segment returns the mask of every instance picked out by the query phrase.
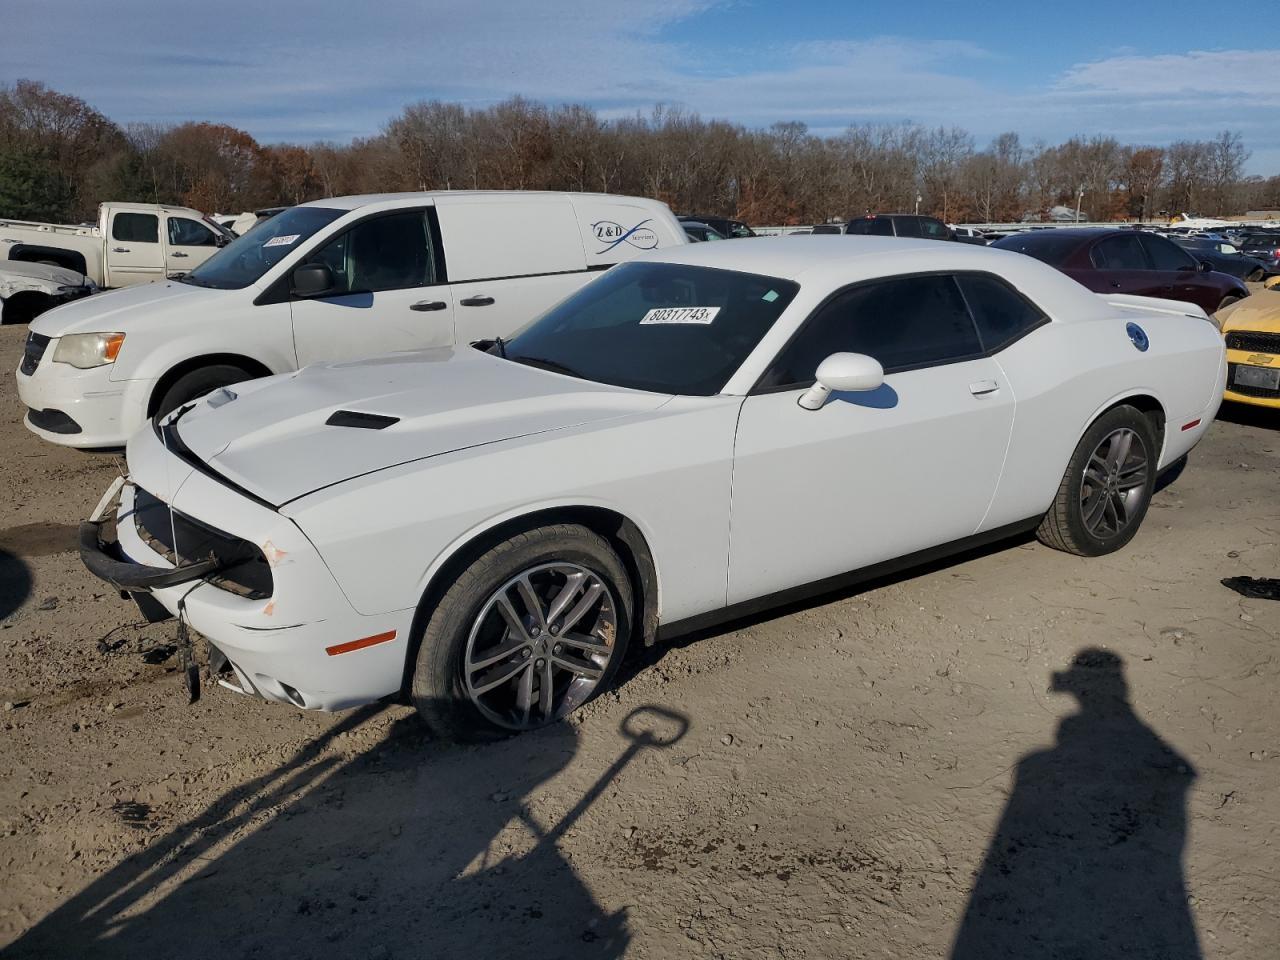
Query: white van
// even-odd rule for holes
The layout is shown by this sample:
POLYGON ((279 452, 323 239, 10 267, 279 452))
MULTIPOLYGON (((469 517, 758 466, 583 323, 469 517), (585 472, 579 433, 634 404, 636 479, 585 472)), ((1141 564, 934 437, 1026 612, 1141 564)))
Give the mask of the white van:
POLYGON ((652 200, 607 195, 525 192, 430 192, 332 198, 291 208, 266 221, 181 278, 102 294, 54 309, 33 321, 16 380, 30 430, 55 443, 84 448, 118 447, 148 419, 217 388, 243 380, 295 370, 310 363, 448 345, 508 335, 608 267, 645 250, 688 243, 685 233, 666 205, 652 200))

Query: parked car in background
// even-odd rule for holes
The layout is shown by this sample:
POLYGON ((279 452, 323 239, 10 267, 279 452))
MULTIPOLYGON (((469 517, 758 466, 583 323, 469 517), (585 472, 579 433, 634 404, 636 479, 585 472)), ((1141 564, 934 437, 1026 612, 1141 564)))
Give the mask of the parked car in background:
POLYGON ((1263 263, 1269 275, 1280 274, 1280 232, 1256 232, 1243 235, 1239 244, 1241 250, 1245 255, 1256 259, 1263 263))
POLYGON ((1232 401, 1280 410, 1280 290, 1268 290, 1226 308, 1217 315, 1224 336, 1228 365, 1225 398, 1232 401))
POLYGON ((815 224, 809 232, 814 235, 838 235, 844 233, 844 225, 833 223, 815 224))
POLYGON ((83 274, 58 266, 17 261, 0 261, 0 323, 9 324, 26 323, 55 306, 95 292, 97 287, 83 274))
POLYGON ((690 240, 696 242, 702 242, 726 239, 723 235, 705 223, 691 220, 681 220, 680 223, 690 240))
POLYGON ((987 245, 989 242, 985 235, 973 228, 952 225, 948 227, 952 232, 952 239, 961 242, 977 245, 987 245))
POLYGON ((992 247, 1023 253, 1055 267, 1096 293, 1118 293, 1171 299, 1193 303, 1210 314, 1249 295, 1248 288, 1238 279, 1213 270, 1210 264, 1197 260, 1171 240, 1148 232, 1105 228, 1060 228, 1021 233, 996 241, 992 247))
POLYGON ((1215 270, 1249 282, 1260 282, 1272 273, 1267 264, 1256 258, 1245 255, 1234 245, 1224 240, 1215 240, 1191 237, 1190 238, 1174 237, 1173 241, 1197 259, 1211 264, 1215 270))
POLYGON ((407 693, 436 735, 467 739, 538 727, 561 719, 610 686, 630 644, 651 644, 660 630, 673 633, 1032 529, 1047 546, 1086 557, 1118 551, 1139 531, 1160 469, 1184 456, 1205 434, 1221 401, 1225 350, 1217 329, 1197 306, 1091 293, 1035 259, 957 244, 827 237, 759 244, 706 243, 659 251, 600 275, 509 341, 310 368, 205 397, 136 434, 128 446, 128 472, 81 530, 81 554, 90 570, 124 591, 146 591, 208 639, 211 673, 247 693, 295 707, 332 711, 407 693))
POLYGON ((257 226, 179 280, 114 291, 66 305, 35 320, 16 379, 29 430, 54 443, 89 448, 118 447, 150 418, 223 386, 328 360, 340 360, 508 335, 604 269, 646 250, 688 243, 687 236, 665 205, 653 200, 594 194, 518 192, 440 192, 335 198, 290 208, 257 226))
POLYGON ((856 218, 850 218, 845 227, 845 233, 850 235, 871 236, 888 236, 937 240, 954 240, 953 233, 943 222, 933 217, 913 214, 873 214, 856 218))
POLYGON ((147 204, 107 202, 100 205, 98 225, 80 226, 10 220, 0 220, 0 258, 13 261, 43 263, 62 267, 85 275, 99 288, 126 287, 189 272, 235 238, 227 229, 193 209, 147 204))
POLYGON ((677 219, 683 222, 695 222, 707 225, 718 232, 722 237, 726 239, 756 237, 755 233, 748 225, 741 221, 729 218, 713 216, 693 215, 681 215, 677 219))

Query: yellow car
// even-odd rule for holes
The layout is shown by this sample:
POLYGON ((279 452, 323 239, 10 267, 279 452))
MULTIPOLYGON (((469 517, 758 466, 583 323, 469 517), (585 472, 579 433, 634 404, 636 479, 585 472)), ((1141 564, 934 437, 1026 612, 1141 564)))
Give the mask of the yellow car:
POLYGON ((1215 317, 1223 332, 1227 349, 1228 370, 1225 399, 1265 407, 1280 409, 1280 288, 1265 289, 1218 312, 1215 317))

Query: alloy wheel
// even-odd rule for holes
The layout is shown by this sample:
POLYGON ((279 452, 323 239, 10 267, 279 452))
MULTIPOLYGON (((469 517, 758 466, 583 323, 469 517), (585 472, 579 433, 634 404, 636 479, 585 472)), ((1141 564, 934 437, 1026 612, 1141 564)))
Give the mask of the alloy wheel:
POLYGON ((579 564, 558 561, 529 568, 510 579, 490 595, 475 618, 468 637, 463 664, 464 684, 469 698, 487 719, 508 729, 524 730, 548 724, 566 715, 588 700, 608 671, 616 647, 617 609, 612 591, 600 576, 579 564))
POLYGON ((1105 436, 1086 461, 1080 493, 1081 516, 1088 533, 1104 541, 1116 536, 1126 529, 1140 510, 1146 497, 1150 464, 1146 449, 1141 437, 1131 428, 1119 428, 1105 436))

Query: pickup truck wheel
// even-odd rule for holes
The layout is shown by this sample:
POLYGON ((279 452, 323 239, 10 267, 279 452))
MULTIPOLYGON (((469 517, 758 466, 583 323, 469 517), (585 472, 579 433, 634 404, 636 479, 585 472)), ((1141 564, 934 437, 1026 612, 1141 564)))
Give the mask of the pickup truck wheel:
POLYGON ((1151 421, 1135 407, 1122 405, 1105 412, 1087 430, 1072 455, 1054 501, 1037 529, 1037 538, 1048 546, 1081 556, 1099 556, 1119 550, 1134 537, 1144 518, 1155 486, 1158 449, 1151 421))
POLYGON ((251 374, 239 367, 228 364, 216 364, 191 371, 181 376, 167 388, 156 408, 156 416, 164 416, 182 405, 198 398, 218 388, 251 379, 251 374))
POLYGON ((433 733, 451 740, 482 740, 540 727, 560 720, 609 686, 625 653, 632 623, 633 592, 622 561, 603 538, 579 524, 555 524, 519 534, 493 547, 470 564, 444 592, 423 629, 411 690, 414 705, 433 733))

